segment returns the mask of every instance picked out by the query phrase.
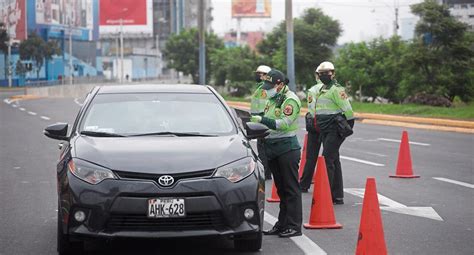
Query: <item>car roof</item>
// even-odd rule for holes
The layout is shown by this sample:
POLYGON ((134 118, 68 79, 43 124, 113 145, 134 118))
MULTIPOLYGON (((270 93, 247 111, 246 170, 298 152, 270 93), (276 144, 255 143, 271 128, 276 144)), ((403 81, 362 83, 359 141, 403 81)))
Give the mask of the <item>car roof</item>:
POLYGON ((123 94, 134 93, 185 93, 208 94, 212 93, 210 89, 206 86, 199 85, 179 84, 142 84, 138 85, 113 85, 101 86, 99 89, 98 94, 118 94, 125 93, 123 94))

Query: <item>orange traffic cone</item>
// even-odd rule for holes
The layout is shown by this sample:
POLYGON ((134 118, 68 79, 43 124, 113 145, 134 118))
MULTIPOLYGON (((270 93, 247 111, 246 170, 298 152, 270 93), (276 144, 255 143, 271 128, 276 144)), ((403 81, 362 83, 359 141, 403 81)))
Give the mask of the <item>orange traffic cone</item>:
POLYGON ((407 131, 403 131, 402 136, 401 144, 400 145, 398 161, 397 165, 396 174, 394 175, 390 175, 390 177, 397 178, 417 178, 421 176, 417 175, 413 175, 412 163, 410 150, 409 143, 408 135, 407 131))
POLYGON ((304 168, 304 167, 306 163, 306 159, 307 151, 306 153, 307 148, 307 144, 308 134, 305 134, 304 139, 304 141, 302 153, 299 168, 299 179, 300 181, 303 174, 304 168))
POLYGON ((369 255, 373 254, 380 255, 387 254, 386 244, 385 243, 383 227, 376 187, 375 178, 371 177, 367 178, 360 223, 358 240, 355 254, 360 254, 369 255))
POLYGON ((305 223, 304 226, 305 228, 314 229, 319 229, 326 228, 331 229, 338 228, 342 228, 342 225, 336 222, 332 200, 331 192, 328 179, 326 167, 325 160, 323 156, 319 156, 317 161, 317 165, 316 174, 317 175, 313 193, 312 203, 309 223, 305 223))
POLYGON ((277 189, 274 182, 273 183, 272 188, 272 192, 271 197, 267 198, 267 202, 280 202, 280 199, 277 192, 277 189))

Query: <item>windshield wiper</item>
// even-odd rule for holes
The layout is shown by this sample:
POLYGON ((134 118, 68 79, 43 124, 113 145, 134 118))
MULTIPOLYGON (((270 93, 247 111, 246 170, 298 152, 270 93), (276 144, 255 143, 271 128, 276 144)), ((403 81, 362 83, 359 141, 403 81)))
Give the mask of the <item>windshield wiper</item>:
POLYGON ((164 135, 172 135, 180 137, 190 136, 199 137, 214 137, 217 135, 203 134, 196 132, 191 132, 187 133, 183 132, 171 132, 167 131, 165 132, 158 132, 146 133, 131 135, 129 136, 145 136, 164 135))
POLYGON ((81 131, 80 134, 88 136, 101 137, 124 137, 124 135, 117 134, 113 133, 104 132, 94 131, 81 131))

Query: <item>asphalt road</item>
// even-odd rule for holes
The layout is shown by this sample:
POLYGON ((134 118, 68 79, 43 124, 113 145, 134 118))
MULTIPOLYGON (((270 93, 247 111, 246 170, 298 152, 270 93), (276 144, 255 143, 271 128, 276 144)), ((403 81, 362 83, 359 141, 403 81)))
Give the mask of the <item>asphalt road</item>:
MULTIPOLYGON (((366 177, 375 176, 378 194, 390 199, 383 206, 393 207, 398 205, 398 212, 381 210, 386 243, 390 254, 474 254, 474 248, 474 158, 474 135, 455 133, 408 129, 414 172, 422 177, 415 179, 397 179, 389 178, 395 171, 402 128, 356 123, 355 132, 343 145, 341 150, 345 192, 345 204, 334 206, 337 221, 343 225, 343 230, 303 230, 308 239, 302 243, 294 240, 275 237, 264 237, 263 250, 259 254, 304 254, 302 247, 308 244, 316 245, 327 254, 353 254, 356 246, 363 198, 353 195, 365 187, 366 177), (410 207, 432 207, 424 217, 419 216, 420 209, 410 207), (455 180, 462 183, 445 182, 455 180), (446 178, 440 180, 433 177, 446 178)), ((3 91, 0 98, 0 254, 56 254, 56 192, 55 165, 58 158, 58 141, 46 138, 41 132, 47 125, 57 122, 73 122, 79 106, 73 99, 48 98, 22 101, 8 104, 3 101, 11 95, 3 91)), ((224 239, 175 239, 169 240, 146 241, 136 240, 89 244, 86 248, 88 254, 174 254, 178 253, 197 254, 234 254, 232 242, 224 239)), ((303 221, 308 223, 312 193, 303 194, 303 221)), ((278 215, 278 204, 268 203, 265 211, 272 216, 278 215)), ((267 194, 270 195, 271 182, 267 181, 267 194)), ((301 142, 305 132, 301 130, 299 136, 301 142)), ((270 223, 265 223, 266 228, 270 227, 270 223)), ((317 250, 311 250, 315 255, 317 250)))

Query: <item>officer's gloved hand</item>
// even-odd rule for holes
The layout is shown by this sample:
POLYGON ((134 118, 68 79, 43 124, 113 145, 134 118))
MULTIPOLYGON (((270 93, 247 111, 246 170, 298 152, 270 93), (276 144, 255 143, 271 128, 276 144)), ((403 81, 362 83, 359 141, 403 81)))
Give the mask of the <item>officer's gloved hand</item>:
POLYGON ((256 116, 252 116, 250 120, 252 122, 256 123, 260 123, 262 121, 262 117, 257 115, 256 116))

